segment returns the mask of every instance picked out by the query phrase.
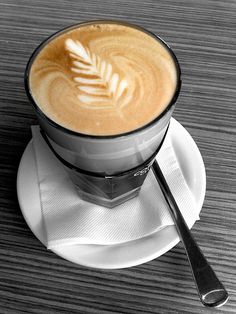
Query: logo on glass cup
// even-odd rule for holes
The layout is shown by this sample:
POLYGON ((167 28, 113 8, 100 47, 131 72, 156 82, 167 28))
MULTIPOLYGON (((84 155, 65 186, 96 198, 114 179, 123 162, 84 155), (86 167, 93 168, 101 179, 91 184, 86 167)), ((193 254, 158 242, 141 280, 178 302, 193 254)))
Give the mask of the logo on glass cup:
POLYGON ((141 176, 145 174, 149 171, 150 167, 151 166, 148 166, 143 169, 138 171, 133 175, 136 176, 141 176))

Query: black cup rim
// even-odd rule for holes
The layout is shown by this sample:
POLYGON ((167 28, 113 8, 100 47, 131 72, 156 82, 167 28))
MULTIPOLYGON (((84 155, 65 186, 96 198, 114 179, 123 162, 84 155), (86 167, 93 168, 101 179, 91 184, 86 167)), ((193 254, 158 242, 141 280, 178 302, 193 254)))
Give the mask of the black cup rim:
POLYGON ((172 107, 176 102, 179 95, 182 81, 181 80, 181 71, 179 63, 177 58, 173 51, 170 47, 163 39, 152 32, 140 26, 130 23, 122 21, 116 20, 103 20, 92 20, 85 22, 77 23, 66 27, 54 33, 48 37, 38 45, 31 55, 26 66, 24 77, 24 83, 25 89, 27 96, 34 108, 36 112, 52 126, 61 131, 68 134, 81 137, 99 140, 100 139, 108 139, 121 138, 126 136, 135 134, 147 129, 153 125, 163 117, 172 107), (137 29, 145 33, 159 41, 168 51, 172 57, 176 68, 177 80, 176 88, 171 100, 167 106, 161 114, 146 124, 136 129, 123 133, 116 134, 110 135, 94 135, 83 133, 78 132, 67 128, 59 124, 45 115, 43 111, 39 107, 33 97, 30 90, 29 78, 30 72, 31 67, 36 57, 43 48, 49 42, 59 35, 72 29, 78 27, 82 27, 97 23, 102 24, 118 24, 137 29))

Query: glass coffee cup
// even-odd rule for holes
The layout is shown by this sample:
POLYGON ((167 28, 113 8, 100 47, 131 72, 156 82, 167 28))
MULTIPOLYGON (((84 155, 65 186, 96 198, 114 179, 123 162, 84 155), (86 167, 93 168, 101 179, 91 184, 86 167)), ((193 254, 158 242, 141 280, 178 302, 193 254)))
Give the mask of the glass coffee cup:
MULTIPOLYGON (((175 55, 168 45, 160 38, 148 31, 140 27, 123 22, 111 21, 106 21, 95 21, 78 24, 69 27, 53 35, 44 41, 33 53, 27 65, 25 75, 25 88, 29 99, 35 110, 40 126, 42 135, 49 148, 66 170, 74 184, 77 190, 79 195, 83 200, 111 208, 120 204, 133 197, 137 196, 152 164, 165 138, 170 120, 180 91, 181 81, 181 76, 179 64, 175 55), (43 110, 35 96, 31 84, 30 79, 32 68, 38 55, 56 39, 63 35, 69 34, 75 30, 82 28, 86 31, 86 28, 93 26, 103 27, 103 25, 109 25, 120 28, 124 27, 128 29, 149 37, 160 45, 166 52, 170 58, 173 65, 176 76, 176 83, 173 89, 171 97, 165 107, 158 115, 154 115, 152 119, 146 123, 138 125, 132 129, 119 132, 112 134, 91 134, 73 129, 61 123, 55 119, 43 110)), ((90 115, 91 117, 93 111, 88 107, 90 115)), ((89 64, 84 62, 84 69, 89 64)), ((132 103, 132 96, 129 101, 132 103)), ((125 88, 129 90, 129 85, 125 88)))

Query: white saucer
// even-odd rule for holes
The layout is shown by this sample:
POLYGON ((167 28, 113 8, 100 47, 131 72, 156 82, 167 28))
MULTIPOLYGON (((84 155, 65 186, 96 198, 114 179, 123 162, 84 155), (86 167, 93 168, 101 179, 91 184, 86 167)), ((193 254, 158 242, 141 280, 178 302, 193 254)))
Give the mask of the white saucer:
MULTIPOLYGON (((80 245, 66 246, 52 250, 53 252, 67 260, 82 265, 90 267, 106 269, 115 269, 129 267, 144 263, 156 258, 174 247, 179 241, 179 237, 174 226, 168 226, 156 233, 141 239, 123 244, 110 246, 92 245, 80 245)), ((23 215, 28 225, 37 238, 45 245, 46 241, 46 234, 44 228, 41 211, 37 174, 32 141, 30 141, 24 152, 19 166, 17 180, 17 190, 20 207, 23 215)), ((181 124, 172 118, 171 121, 174 131, 170 134, 172 143, 181 169, 186 181, 196 200, 196 209, 199 214, 203 204, 205 195, 206 183, 205 167, 200 153, 198 148, 191 136, 181 124)))

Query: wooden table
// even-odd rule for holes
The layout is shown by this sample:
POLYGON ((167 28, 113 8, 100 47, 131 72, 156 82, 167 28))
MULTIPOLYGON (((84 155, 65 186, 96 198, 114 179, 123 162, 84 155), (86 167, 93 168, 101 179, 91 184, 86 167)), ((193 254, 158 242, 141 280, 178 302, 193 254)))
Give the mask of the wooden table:
POLYGON ((236 0, 221 1, 207 0, 153 1, 133 0, 103 1, 88 0, 58 1, 0 0, 0 142, 1 146, 0 165, 1 172, 0 193, 0 313, 168 313, 236 313, 236 205, 236 69, 236 0), (16 196, 16 177, 18 165, 22 154, 31 136, 30 125, 36 122, 35 114, 29 103, 25 94, 23 80, 25 65, 34 48, 46 37, 56 31, 71 24, 82 21, 102 18, 120 19, 138 24, 154 32, 164 38, 172 47, 180 62, 183 75, 183 85, 174 116, 192 135, 202 154, 206 168, 207 180, 206 196, 201 214, 201 220, 194 225, 193 233, 204 253, 229 292, 230 297, 228 303, 218 310, 204 308, 199 302, 186 257, 181 243, 159 258, 142 265, 130 268, 110 271, 91 269, 68 262, 49 251, 35 238, 22 216, 16 196))

